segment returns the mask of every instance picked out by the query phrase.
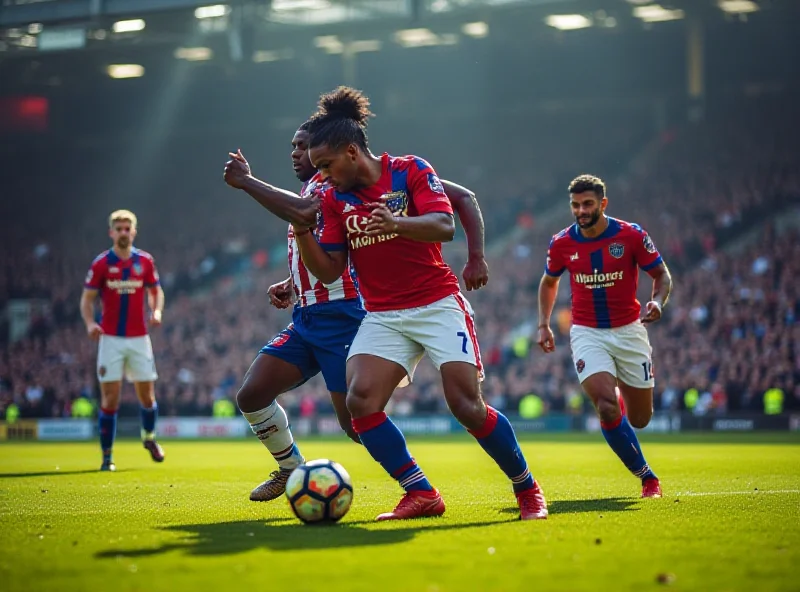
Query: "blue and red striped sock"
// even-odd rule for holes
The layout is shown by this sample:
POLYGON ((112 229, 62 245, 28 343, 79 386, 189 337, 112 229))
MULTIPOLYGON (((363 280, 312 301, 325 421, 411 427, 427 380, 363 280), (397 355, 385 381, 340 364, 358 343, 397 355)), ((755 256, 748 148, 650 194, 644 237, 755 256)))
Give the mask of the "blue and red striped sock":
POLYGON ((501 413, 487 405, 487 415, 483 425, 477 430, 470 432, 477 440, 480 445, 510 479, 515 493, 532 488, 534 479, 530 472, 526 461, 521 451, 512 426, 507 418, 501 413))
POLYGON ((609 446, 633 475, 643 480, 657 478, 645 460, 637 437, 626 416, 621 416, 616 422, 608 423, 601 422, 601 431, 609 446))
POLYGON ((115 437, 117 420, 117 410, 109 410, 101 408, 98 417, 98 424, 101 447, 103 454, 103 459, 106 463, 111 462, 112 456, 112 450, 115 437))
POLYGON ((378 412, 364 417, 352 419, 352 424, 362 443, 376 461, 407 491, 432 491, 433 488, 408 451, 403 434, 384 412, 378 412))

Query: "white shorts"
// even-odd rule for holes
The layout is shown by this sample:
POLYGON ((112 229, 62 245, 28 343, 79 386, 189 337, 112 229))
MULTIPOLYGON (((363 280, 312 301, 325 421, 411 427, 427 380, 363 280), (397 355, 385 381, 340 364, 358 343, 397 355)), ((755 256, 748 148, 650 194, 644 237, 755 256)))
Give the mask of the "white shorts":
POLYGON ((425 306, 395 311, 370 312, 365 316, 349 350, 348 359, 359 354, 374 355, 397 363, 405 369, 407 376, 398 386, 406 386, 413 378, 414 372, 423 355, 427 353, 438 371, 443 363, 458 361, 470 363, 477 368, 479 379, 483 380, 483 372, 472 307, 462 294, 458 293, 425 306))
POLYGON ((646 328, 639 320, 628 325, 617 328, 596 328, 573 325, 570 331, 571 348, 576 371, 581 382, 592 375, 601 372, 608 372, 624 384, 636 388, 652 388, 654 384, 652 361, 652 349, 650 345, 646 328))
POLYGON ((101 335, 98 349, 97 374, 99 382, 117 382, 122 380, 123 374, 129 382, 154 382, 158 377, 156 370, 151 341, 149 336, 131 337, 125 337, 106 335, 101 335))

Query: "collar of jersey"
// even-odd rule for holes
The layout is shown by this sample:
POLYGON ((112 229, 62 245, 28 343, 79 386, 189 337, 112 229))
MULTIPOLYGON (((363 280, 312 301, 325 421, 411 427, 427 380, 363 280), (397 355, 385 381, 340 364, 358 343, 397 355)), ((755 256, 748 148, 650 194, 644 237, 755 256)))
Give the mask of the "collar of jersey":
POLYGON ((603 233, 593 238, 586 237, 581 234, 579 227, 576 222, 570 229, 570 234, 573 239, 579 242, 593 242, 613 237, 620 232, 621 227, 618 221, 612 217, 608 217, 608 226, 603 233))
POLYGON ((118 257, 113 249, 109 249, 108 262, 112 264, 119 263, 124 263, 135 260, 138 256, 138 251, 135 247, 131 247, 131 256, 128 260, 124 260, 118 257))

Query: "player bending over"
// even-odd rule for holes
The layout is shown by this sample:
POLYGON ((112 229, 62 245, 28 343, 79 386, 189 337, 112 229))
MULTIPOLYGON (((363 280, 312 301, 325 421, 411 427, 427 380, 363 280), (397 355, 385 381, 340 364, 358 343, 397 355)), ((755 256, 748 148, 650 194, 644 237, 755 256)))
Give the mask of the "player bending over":
MULTIPOLYGON (((250 493, 252 501, 268 501, 283 495, 289 475, 304 460, 293 438, 286 413, 276 400, 279 395, 295 388, 321 372, 328 388, 341 427, 353 440, 358 441, 345 401, 347 390, 345 372, 347 353, 365 314, 351 266, 346 266, 342 274, 330 284, 322 283, 305 267, 297 245, 294 228, 290 225, 288 233, 288 254, 290 277, 269 288, 270 303, 278 309, 288 308, 295 301, 292 323, 262 348, 247 373, 237 396, 237 404, 256 434, 277 461, 279 469, 250 493)), ((483 219, 473 193, 449 182, 446 193, 459 213, 466 232, 471 253, 463 275, 468 290, 481 288, 488 280, 488 269, 484 257, 483 219)), ((291 158, 296 176, 303 184, 300 197, 317 202, 327 186, 308 159, 308 121, 298 129, 293 138, 291 158)), ((226 166, 225 181, 233 187, 243 189, 261 203, 269 203, 270 196, 282 191, 252 177, 248 163, 239 151, 226 166)))
POLYGON ((659 320, 673 285, 670 274, 648 233, 638 225, 605 216, 608 201, 603 180, 589 175, 581 175, 572 181, 569 188, 571 210, 577 222, 556 234, 550 242, 544 274, 539 285, 539 318, 538 343, 545 353, 554 352, 555 344, 550 322, 561 274, 569 270, 572 294, 572 322, 570 337, 574 365, 583 389, 593 402, 600 419, 602 432, 608 444, 623 463, 642 483, 642 497, 662 497, 659 481, 646 462, 633 427, 644 428, 652 418, 654 381, 651 348, 644 324, 659 320), (636 297, 640 267, 653 278, 652 298, 645 306, 645 316, 640 320, 641 307, 636 297))
POLYGON ((385 407, 397 385, 412 377, 420 357, 427 353, 441 373, 446 401, 452 412, 510 478, 524 519, 547 517, 545 497, 531 475, 510 423, 502 414, 485 405, 480 393, 479 381, 482 369, 471 308, 460 292, 457 279, 441 257, 441 242, 452 240, 455 228, 452 207, 434 170, 424 160, 414 157, 374 156, 368 149, 365 127, 369 115, 368 100, 359 91, 344 87, 321 97, 319 110, 311 120, 309 158, 330 186, 323 192, 321 218, 317 221, 317 205, 286 194, 270 196, 268 209, 289 217, 295 227, 297 243, 306 267, 323 282, 336 281, 351 262, 357 274, 367 314, 349 350, 347 365, 348 389, 346 403, 363 446, 407 492, 393 511, 378 516, 378 521, 440 515, 446 510, 443 501, 409 453, 402 433, 384 413, 385 407))
POLYGON ((101 406, 99 412, 99 433, 103 459, 100 471, 115 471, 112 454, 123 374, 134 386, 141 405, 142 438, 144 447, 157 463, 165 459, 162 448, 155 440, 155 427, 157 415, 154 386, 157 375, 150 337, 147 330, 145 300, 150 310, 150 324, 157 326, 161 324, 164 299, 153 257, 149 253, 132 247, 137 231, 137 217, 129 210, 118 210, 111 214, 109 220, 109 234, 114 246, 95 258, 87 275, 80 303, 81 314, 90 338, 99 341, 97 365, 97 374, 101 389, 101 406), (95 322, 94 305, 98 292, 101 298, 102 314, 100 323, 95 322))

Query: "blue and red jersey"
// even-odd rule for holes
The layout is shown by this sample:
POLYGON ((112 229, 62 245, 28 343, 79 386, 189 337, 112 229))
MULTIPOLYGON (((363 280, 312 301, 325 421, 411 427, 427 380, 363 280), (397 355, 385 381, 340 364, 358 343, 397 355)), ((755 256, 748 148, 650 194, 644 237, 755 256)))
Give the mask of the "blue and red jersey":
POLYGON ((565 270, 570 273, 572 296, 572 324, 600 328, 616 328, 635 322, 641 313, 641 306, 636 297, 638 284, 639 268, 649 271, 661 264, 663 260, 648 233, 638 225, 609 217, 607 230, 595 238, 588 238, 582 235, 578 226, 574 224, 553 236, 549 247, 545 269, 548 275, 558 278, 565 270))
POLYGON ((102 308, 101 326, 104 334, 125 337, 139 337, 147 334, 146 311, 146 289, 159 286, 159 276, 152 256, 144 251, 132 247, 131 256, 127 259, 121 259, 111 250, 104 251, 93 261, 85 281, 85 288, 99 291, 102 308))
POLYGON ((318 228, 318 241, 327 251, 348 250, 350 259, 358 278, 359 286, 366 310, 373 312, 413 308, 427 305, 459 292, 458 279, 443 259, 440 243, 423 243, 395 235, 367 236, 365 231, 371 211, 367 204, 383 203, 398 217, 412 217, 437 212, 453 214, 452 206, 434 169, 424 160, 415 156, 392 157, 384 152, 382 156, 382 175, 374 185, 348 193, 341 193, 330 187, 323 193, 321 219, 318 228))

